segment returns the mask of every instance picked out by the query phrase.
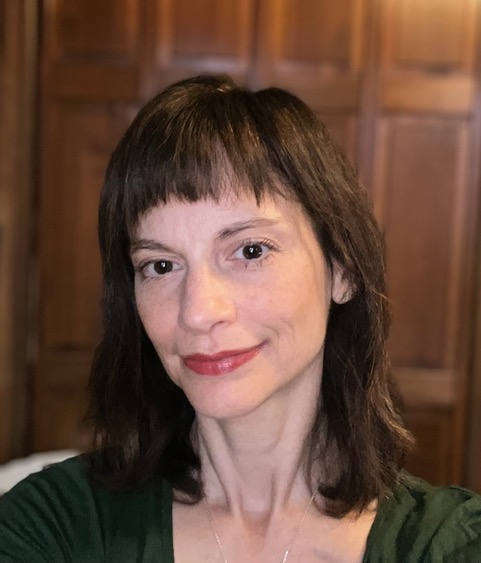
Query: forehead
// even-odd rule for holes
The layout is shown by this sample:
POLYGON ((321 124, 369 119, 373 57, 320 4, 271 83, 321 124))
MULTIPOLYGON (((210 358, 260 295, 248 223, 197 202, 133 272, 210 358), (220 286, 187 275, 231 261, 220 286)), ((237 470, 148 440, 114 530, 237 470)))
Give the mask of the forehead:
POLYGON ((258 202, 254 194, 233 192, 226 192, 215 198, 204 198, 194 201, 189 201, 175 198, 171 198, 166 202, 161 202, 152 207, 140 216, 138 222, 138 229, 161 218, 165 221, 169 221, 180 215, 184 216, 201 217, 205 215, 222 215, 225 219, 241 217, 276 217, 281 218, 291 210, 299 208, 298 204, 279 196, 265 194, 258 202))
POLYGON ((266 195, 258 202, 253 194, 234 194, 230 193, 223 196, 216 200, 208 198, 194 202, 189 202, 173 199, 150 208, 147 212, 140 217, 132 243, 140 239, 154 237, 172 237, 197 238, 204 235, 221 239, 225 239, 239 232, 251 229, 280 229, 301 235, 307 231, 314 234, 309 221, 300 205, 296 202, 279 195, 266 195))

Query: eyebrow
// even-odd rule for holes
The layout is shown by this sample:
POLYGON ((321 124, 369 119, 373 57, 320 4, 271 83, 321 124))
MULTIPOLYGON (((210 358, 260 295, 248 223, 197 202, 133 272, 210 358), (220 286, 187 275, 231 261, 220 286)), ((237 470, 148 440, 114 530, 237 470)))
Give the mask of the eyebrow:
POLYGON ((278 225, 281 221, 280 220, 270 219, 262 217, 262 218, 247 220, 249 221, 238 222, 231 225, 221 230, 218 236, 221 239, 225 239, 230 237, 244 230, 252 228, 278 225))
POLYGON ((139 239, 132 242, 130 246, 130 254, 134 254, 141 250, 150 250, 159 252, 174 253, 173 249, 166 245, 155 240, 149 239, 139 239))
MULTIPOLYGON (((258 227, 273 226, 278 224, 282 221, 278 220, 265 218, 260 218, 256 219, 252 219, 247 221, 237 222, 221 230, 217 236, 218 239, 224 240, 233 236, 242 231, 258 227)), ((134 254, 141 250, 150 250, 158 252, 174 253, 174 250, 170 247, 156 240, 150 239, 137 239, 132 242, 130 246, 130 254, 134 254)))

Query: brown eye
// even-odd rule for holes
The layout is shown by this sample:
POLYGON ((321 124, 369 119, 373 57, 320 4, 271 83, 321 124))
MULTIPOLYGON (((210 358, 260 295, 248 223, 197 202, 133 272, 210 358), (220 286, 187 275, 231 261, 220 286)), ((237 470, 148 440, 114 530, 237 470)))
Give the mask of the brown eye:
POLYGON ((171 261, 161 260, 153 263, 153 269, 156 274, 161 275, 171 272, 173 269, 173 264, 171 261))
POLYGON ((263 253, 263 250, 262 245, 258 244, 250 244, 243 247, 242 253, 243 251, 243 254, 244 258, 248 260, 257 259, 261 257, 263 253))

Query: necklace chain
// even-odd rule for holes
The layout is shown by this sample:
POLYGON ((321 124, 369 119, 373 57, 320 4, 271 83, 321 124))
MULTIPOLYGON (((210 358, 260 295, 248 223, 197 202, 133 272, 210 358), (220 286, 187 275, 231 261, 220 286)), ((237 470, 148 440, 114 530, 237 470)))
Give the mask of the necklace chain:
MULTIPOLYGON (((298 533, 317 492, 316 489, 310 498, 308 503, 293 533, 290 541, 285 552, 281 563, 286 563, 289 556, 291 550, 297 538, 298 533)), ((213 517, 210 508, 209 503, 204 495, 203 500, 211 528, 216 540, 221 555, 223 559, 223 563, 228 563, 221 541, 214 523, 213 517)))

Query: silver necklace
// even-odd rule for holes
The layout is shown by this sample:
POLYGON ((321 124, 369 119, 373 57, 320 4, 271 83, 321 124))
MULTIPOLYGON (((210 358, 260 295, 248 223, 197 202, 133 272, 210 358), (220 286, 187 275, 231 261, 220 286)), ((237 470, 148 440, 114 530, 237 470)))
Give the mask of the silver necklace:
MULTIPOLYGON (((285 552, 281 563, 286 563, 289 556, 290 551, 297 537, 299 531, 316 494, 317 490, 316 489, 310 498, 308 503, 294 531, 290 541, 285 552)), ((225 553, 214 523, 210 507, 205 496, 204 495, 203 500, 211 528, 214 535, 222 557, 224 563, 228 563, 225 553)))

